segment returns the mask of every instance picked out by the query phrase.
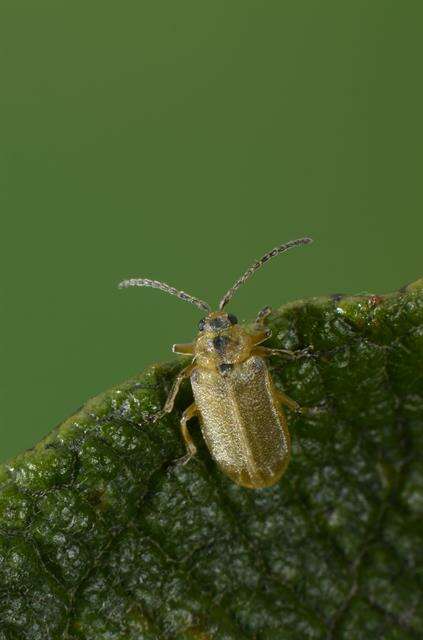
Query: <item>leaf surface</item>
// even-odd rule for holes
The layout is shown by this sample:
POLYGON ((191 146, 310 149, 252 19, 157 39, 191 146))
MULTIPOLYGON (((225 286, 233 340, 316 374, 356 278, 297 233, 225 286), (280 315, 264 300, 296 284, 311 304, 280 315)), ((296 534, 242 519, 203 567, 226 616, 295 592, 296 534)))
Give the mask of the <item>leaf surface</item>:
POLYGON ((184 467, 173 464, 184 452, 178 429, 179 414, 191 402, 189 384, 184 387, 173 414, 154 426, 145 418, 162 406, 170 383, 185 360, 155 366, 93 399, 34 448, 0 468, 0 640, 241 640, 367 639, 404 640, 423 637, 422 585, 423 417, 423 280, 391 295, 319 298, 292 303, 273 313, 268 324, 274 330, 270 345, 287 349, 310 348, 310 354, 296 361, 273 357, 270 364, 275 383, 308 410, 300 417, 287 414, 293 442, 292 462, 280 483, 269 489, 253 491, 236 486, 220 473, 206 450, 194 420, 191 427, 200 455, 184 467))

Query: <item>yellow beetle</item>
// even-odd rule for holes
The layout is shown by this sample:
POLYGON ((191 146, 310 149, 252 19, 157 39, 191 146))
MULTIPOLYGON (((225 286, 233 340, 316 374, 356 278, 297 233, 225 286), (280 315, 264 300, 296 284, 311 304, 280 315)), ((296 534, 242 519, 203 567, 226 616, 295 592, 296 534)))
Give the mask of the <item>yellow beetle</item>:
POLYGON ((160 289, 195 305, 209 314, 199 322, 199 332, 194 342, 187 344, 175 344, 172 349, 175 353, 194 356, 192 362, 177 375, 162 411, 155 415, 155 420, 172 411, 181 382, 186 378, 190 378, 195 402, 184 411, 180 422, 182 435, 187 448, 187 454, 181 461, 186 462, 197 452, 187 427, 187 422, 195 416, 199 417, 203 436, 208 448, 221 470, 239 485, 253 489, 271 486, 279 480, 286 469, 290 459, 290 439, 282 404, 299 413, 299 405, 275 387, 264 359, 272 355, 281 354, 296 355, 290 351, 268 348, 261 345, 272 334, 265 326, 265 320, 271 310, 266 306, 257 316, 254 333, 250 333, 238 325, 236 316, 222 311, 237 289, 254 273, 270 259, 291 248, 313 242, 307 237, 292 241, 275 248, 253 264, 235 283, 222 299, 218 311, 212 312, 210 306, 201 300, 159 281, 135 278, 122 281, 118 287, 146 286, 160 289))

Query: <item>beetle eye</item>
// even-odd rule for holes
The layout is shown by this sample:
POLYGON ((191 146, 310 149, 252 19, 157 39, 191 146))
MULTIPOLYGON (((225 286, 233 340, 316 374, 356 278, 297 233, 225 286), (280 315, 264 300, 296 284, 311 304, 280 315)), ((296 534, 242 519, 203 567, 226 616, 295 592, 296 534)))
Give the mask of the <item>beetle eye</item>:
POLYGON ((238 320, 236 316, 232 314, 228 314, 228 319, 231 324, 234 325, 238 323, 238 320))
POLYGON ((203 331, 205 326, 205 322, 206 318, 203 318, 199 321, 198 326, 199 331, 203 331))

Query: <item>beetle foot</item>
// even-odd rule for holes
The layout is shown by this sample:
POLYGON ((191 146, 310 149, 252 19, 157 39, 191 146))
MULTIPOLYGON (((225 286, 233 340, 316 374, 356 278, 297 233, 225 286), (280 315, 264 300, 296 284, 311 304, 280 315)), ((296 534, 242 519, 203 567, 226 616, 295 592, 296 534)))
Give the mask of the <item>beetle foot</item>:
POLYGON ((178 464, 182 466, 182 465, 186 465, 193 457, 193 454, 189 453, 186 454, 186 455, 179 459, 178 464))
MULTIPOLYGON (((149 424, 154 424, 163 418, 166 414, 165 410, 161 410, 154 413, 149 414, 145 414, 143 417, 146 423, 149 424)), ((137 426, 141 426, 139 427, 145 426, 145 423, 137 423, 137 426)))
POLYGON ((299 407, 298 410, 295 411, 295 415, 297 416, 301 416, 305 418, 308 417, 310 417, 312 413, 312 411, 310 407, 299 407))
POLYGON ((272 312, 271 306, 267 306, 260 310, 256 317, 254 325, 256 329, 263 329, 266 323, 266 321, 268 317, 272 312))
POLYGON ((304 357, 309 357, 315 354, 312 346, 308 346, 303 349, 293 352, 294 356, 294 359, 300 359, 304 357))
POLYGON ((183 456, 179 458, 172 462, 171 467, 176 468, 180 466, 184 466, 185 465, 194 457, 195 453, 190 451, 191 452, 188 452, 183 456))

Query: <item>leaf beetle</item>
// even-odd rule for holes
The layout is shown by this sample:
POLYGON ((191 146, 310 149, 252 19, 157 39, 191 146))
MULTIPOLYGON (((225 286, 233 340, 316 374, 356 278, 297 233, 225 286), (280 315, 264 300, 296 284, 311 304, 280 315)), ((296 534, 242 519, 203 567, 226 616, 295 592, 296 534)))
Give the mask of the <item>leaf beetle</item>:
POLYGON ((118 287, 154 287, 193 304, 208 313, 199 321, 197 338, 191 343, 173 345, 173 352, 192 356, 192 362, 177 375, 162 410, 154 418, 158 419, 171 411, 182 381, 190 377, 194 401, 183 413, 180 422, 181 433, 188 452, 180 462, 186 462, 197 452, 187 426, 188 421, 197 415, 204 439, 212 456, 222 471, 238 485, 254 489, 272 486, 279 480, 288 466, 290 455, 290 437, 283 408, 283 405, 296 412, 301 412, 300 405, 276 388, 265 361, 270 356, 280 354, 295 356, 295 352, 268 348, 261 344, 272 335, 264 324, 271 308, 266 307, 258 313, 252 334, 241 327, 233 314, 224 312, 224 308, 240 286, 270 259, 294 247, 311 243, 313 239, 305 237, 278 246, 253 263, 220 300, 219 311, 212 311, 207 303, 186 293, 159 281, 142 278, 132 278, 121 282, 118 287))

